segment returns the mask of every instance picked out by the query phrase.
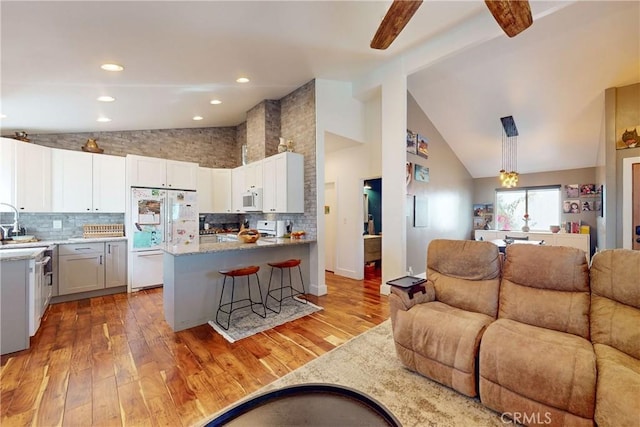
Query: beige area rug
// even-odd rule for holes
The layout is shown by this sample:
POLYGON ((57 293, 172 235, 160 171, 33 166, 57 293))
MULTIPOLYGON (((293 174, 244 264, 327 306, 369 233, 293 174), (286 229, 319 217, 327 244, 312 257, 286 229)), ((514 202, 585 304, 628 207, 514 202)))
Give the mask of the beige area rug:
MULTIPOLYGON (((282 301, 281 311, 277 314, 270 310, 266 309, 266 318, 263 318, 253 312, 250 307, 243 308, 233 312, 228 330, 224 329, 213 320, 208 322, 211 327, 228 341, 232 343, 247 337, 289 322, 300 318, 323 309, 323 308, 310 302, 303 303, 301 298, 297 297, 287 298, 282 301)), ((225 325, 227 316, 226 314, 220 314, 221 320, 225 325)), ((274 301, 269 301, 269 307, 276 308, 274 301)), ((261 308, 256 308, 257 311, 261 312, 261 308)))
POLYGON ((406 369, 397 359, 392 338, 390 319, 270 384, 255 392, 251 396, 286 386, 305 383, 327 383, 343 385, 363 392, 387 407, 398 419, 404 427, 415 427, 436 426, 440 427, 505 426, 497 413, 484 407, 478 399, 469 398, 413 372, 406 369))

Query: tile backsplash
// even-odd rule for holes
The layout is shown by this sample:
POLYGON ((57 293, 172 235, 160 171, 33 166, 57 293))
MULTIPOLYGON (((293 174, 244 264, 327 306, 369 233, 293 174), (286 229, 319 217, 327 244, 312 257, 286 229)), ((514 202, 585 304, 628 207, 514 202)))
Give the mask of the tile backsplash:
MULTIPOLYGON (((83 225, 88 224, 124 224, 124 214, 120 213, 109 214, 103 213, 98 214, 94 213, 21 213, 19 216, 19 224, 26 229, 26 234, 33 235, 39 240, 45 240, 75 238, 83 236, 83 225), (57 229, 53 228, 54 221, 61 221, 62 227, 57 229)), ((0 213, 0 223, 5 224, 13 222, 13 213, 0 213)))

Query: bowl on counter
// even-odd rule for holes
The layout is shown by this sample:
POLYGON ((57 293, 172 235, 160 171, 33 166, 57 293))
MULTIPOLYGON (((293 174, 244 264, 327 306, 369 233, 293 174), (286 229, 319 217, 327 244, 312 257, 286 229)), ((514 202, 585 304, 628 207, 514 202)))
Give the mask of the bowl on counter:
POLYGON ((243 242, 246 243, 255 243, 260 237, 260 233, 255 229, 243 229, 245 230, 241 230, 238 234, 238 239, 243 242))
POLYGON ((551 225, 550 227, 550 231, 553 233, 558 233, 560 230, 560 226, 556 225, 551 225))

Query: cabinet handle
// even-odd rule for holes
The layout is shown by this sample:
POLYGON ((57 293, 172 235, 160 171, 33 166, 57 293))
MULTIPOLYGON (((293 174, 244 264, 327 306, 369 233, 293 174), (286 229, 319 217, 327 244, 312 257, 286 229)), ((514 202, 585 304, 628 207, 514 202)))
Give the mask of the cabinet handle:
POLYGON ((82 247, 80 248, 74 248, 75 251, 90 250, 92 249, 88 247, 82 247))
POLYGON ((25 210, 25 208, 24 207, 20 207, 20 210, 25 210))
POLYGON ((99 258, 99 264, 102 265, 103 263, 103 255, 100 255, 99 258))
POLYGON ((108 249, 108 254, 111 254, 111 244, 109 244, 107 245, 108 249))
POLYGON ((88 208, 85 210, 89 211, 92 209, 88 208))

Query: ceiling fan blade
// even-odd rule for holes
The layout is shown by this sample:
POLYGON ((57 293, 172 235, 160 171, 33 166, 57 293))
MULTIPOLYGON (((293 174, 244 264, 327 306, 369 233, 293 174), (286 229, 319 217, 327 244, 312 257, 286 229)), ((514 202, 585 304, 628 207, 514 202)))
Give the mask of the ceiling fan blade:
POLYGON ((411 0, 394 0, 382 21, 370 45, 371 48, 383 50, 389 47, 390 45, 400 33, 423 2, 422 0, 413 1, 411 0))
POLYGON ((485 3, 499 25, 509 37, 514 37, 529 27, 533 21, 528 0, 485 0, 485 3))

